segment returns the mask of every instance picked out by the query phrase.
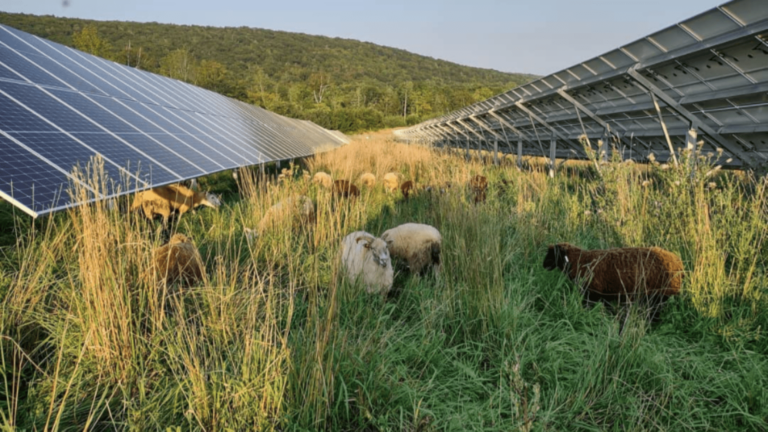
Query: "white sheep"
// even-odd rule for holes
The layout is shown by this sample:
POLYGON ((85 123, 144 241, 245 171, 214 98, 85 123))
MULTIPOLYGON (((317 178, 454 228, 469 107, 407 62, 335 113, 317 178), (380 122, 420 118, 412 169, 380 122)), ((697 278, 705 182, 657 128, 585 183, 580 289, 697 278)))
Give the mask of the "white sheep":
POLYGON ((406 223, 384 232, 381 237, 386 243, 391 257, 406 259, 410 273, 421 274, 428 266, 432 265, 436 271, 439 271, 441 263, 440 259, 442 238, 440 232, 435 228, 429 225, 413 223, 406 223))
POLYGON ((360 184, 367 187, 375 187, 376 181, 376 177, 374 174, 370 173, 366 173, 362 174, 359 180, 360 184))
POLYGON ((394 192, 398 189, 399 185, 399 177, 397 173, 390 172, 386 174, 383 178, 383 184, 387 192, 394 192))
POLYGON ((245 228, 244 231, 246 236, 249 241, 253 241, 263 234, 266 230, 275 228, 283 219, 290 218, 290 221, 294 228, 300 225, 310 225, 315 223, 316 217, 314 204, 310 198, 302 195, 293 195, 281 201, 269 208, 259 223, 256 229, 245 228))
POLYGON ((386 244, 383 240, 363 231, 357 231, 346 236, 342 241, 341 255, 342 263, 346 270, 347 275, 353 283, 361 279, 367 292, 371 294, 375 293, 384 294, 389 292, 393 284, 394 274, 388 249, 386 244))
POLYGON ((314 176, 312 180, 313 184, 318 184, 330 190, 333 186, 333 182, 332 177, 328 174, 324 172, 317 172, 314 176))

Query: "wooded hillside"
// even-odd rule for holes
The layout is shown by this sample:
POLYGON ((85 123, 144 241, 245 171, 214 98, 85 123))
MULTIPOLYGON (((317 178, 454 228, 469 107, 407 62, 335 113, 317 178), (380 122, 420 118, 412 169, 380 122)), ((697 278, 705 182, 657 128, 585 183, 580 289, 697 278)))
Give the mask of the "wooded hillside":
POLYGON ((186 81, 291 117, 311 120, 325 127, 350 132, 414 124, 449 112, 529 81, 533 76, 469 67, 414 54, 403 50, 352 40, 243 27, 229 28, 109 21, 98 21, 19 14, 0 13, 0 23, 125 64, 186 81))

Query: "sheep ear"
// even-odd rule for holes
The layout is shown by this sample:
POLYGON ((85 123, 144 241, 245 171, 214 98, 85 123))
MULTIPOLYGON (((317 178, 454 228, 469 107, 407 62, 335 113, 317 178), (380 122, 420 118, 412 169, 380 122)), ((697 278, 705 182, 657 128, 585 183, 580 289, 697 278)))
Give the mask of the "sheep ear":
POLYGON ((358 243, 362 240, 365 240, 365 244, 363 245, 367 248, 370 248, 370 246, 372 239, 365 236, 361 236, 356 239, 356 243, 358 243))

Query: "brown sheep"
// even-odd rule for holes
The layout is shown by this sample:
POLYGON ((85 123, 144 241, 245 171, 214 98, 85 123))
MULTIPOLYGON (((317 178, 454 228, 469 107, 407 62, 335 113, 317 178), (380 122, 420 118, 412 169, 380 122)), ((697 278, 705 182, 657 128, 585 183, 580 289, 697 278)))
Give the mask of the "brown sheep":
POLYGON ((488 183, 486 177, 479 175, 474 175, 470 181, 470 186, 472 191, 474 195, 474 203, 485 202, 486 198, 486 192, 488 183))
POLYGON ((548 270, 560 269, 572 280, 577 282, 585 290, 590 300, 633 300, 652 297, 659 301, 679 293, 683 277, 684 267, 679 257, 673 253, 657 247, 645 248, 620 248, 586 251, 565 242, 555 245, 550 245, 543 264, 544 268, 548 270))
POLYGON ((163 216, 163 224, 167 226, 167 221, 171 214, 176 213, 180 216, 192 209, 197 207, 203 205, 217 209, 221 203, 218 197, 210 193, 200 192, 196 192, 177 184, 173 185, 164 186, 140 192, 136 196, 129 211, 135 211, 141 208, 146 217, 151 220, 157 215, 163 216))
POLYGON ((336 180, 333 184, 333 192, 335 196, 340 196, 345 198, 354 197, 359 197, 360 193, 359 189, 353 184, 347 180, 336 180))
POLYGON ((400 185, 400 189, 403 196, 406 201, 409 199, 409 196, 412 191, 416 191, 413 182, 410 180, 404 182, 400 185))
POLYGON ((175 234, 168 243, 155 250, 154 255, 155 268, 160 278, 170 284, 180 280, 185 285, 191 285, 197 283, 205 278, 205 271, 203 263, 199 253, 192 240, 182 234, 175 234))

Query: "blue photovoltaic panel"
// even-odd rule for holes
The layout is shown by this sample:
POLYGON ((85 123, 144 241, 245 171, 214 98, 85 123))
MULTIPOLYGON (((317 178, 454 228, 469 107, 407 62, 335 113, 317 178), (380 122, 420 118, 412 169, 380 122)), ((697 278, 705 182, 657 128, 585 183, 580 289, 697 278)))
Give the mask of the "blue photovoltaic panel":
POLYGON ((66 174, 56 169, 39 157, 21 147, 10 139, 0 135, 0 152, 3 156, 0 160, 0 189, 11 199, 20 205, 36 212, 44 211, 47 206, 56 206, 59 201, 69 201, 67 191, 69 187, 69 179, 66 174))
MULTIPOLYGON (((83 172, 98 154, 68 134, 55 132, 16 132, 8 134, 42 157, 59 167, 68 167, 70 173, 76 166, 83 172)), ((125 190, 131 186, 132 182, 124 183, 127 172, 121 171, 120 167, 105 160, 104 171, 121 189, 125 190)), ((148 176, 140 179, 146 183, 151 180, 148 176)))
POLYGON ((105 172, 113 182, 106 191, 99 191, 103 198, 239 167, 306 156, 346 144, 349 140, 341 134, 334 134, 308 122, 289 119, 185 83, 108 61, 8 27, 0 25, 0 169, 0 195, 33 216, 49 213, 76 204, 66 192, 75 180, 71 174, 75 167, 84 168, 97 157, 102 159, 105 172))

